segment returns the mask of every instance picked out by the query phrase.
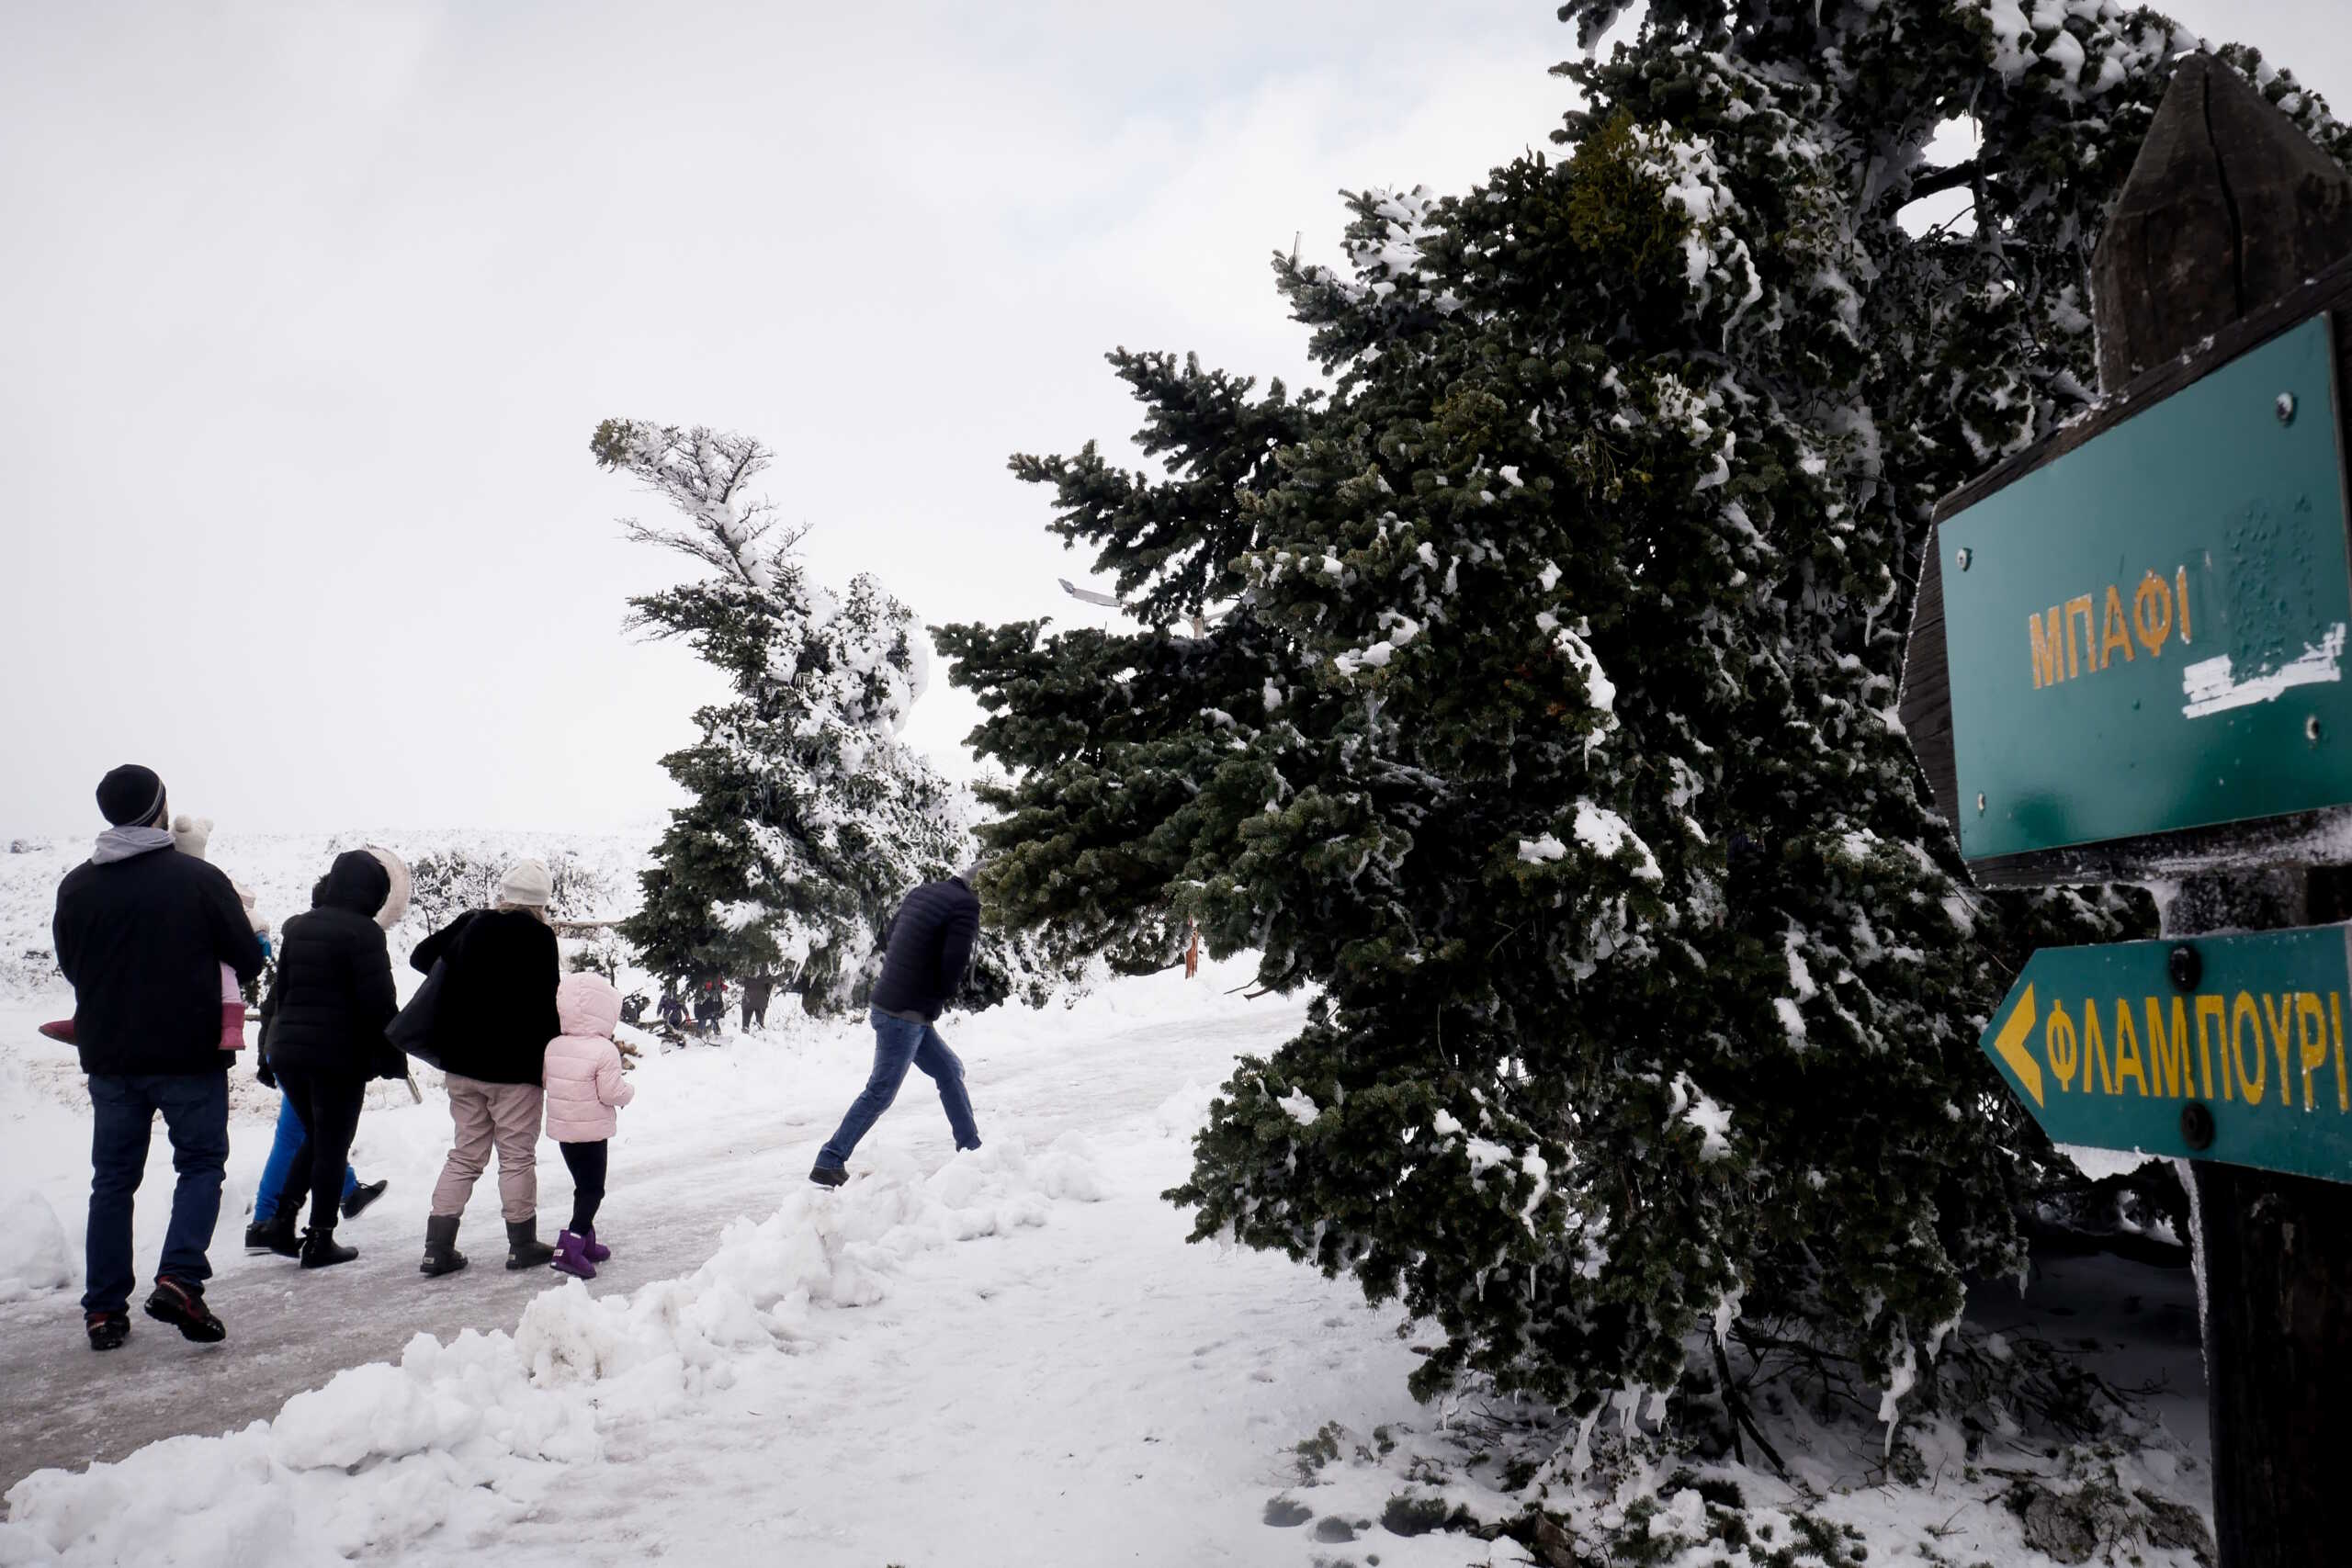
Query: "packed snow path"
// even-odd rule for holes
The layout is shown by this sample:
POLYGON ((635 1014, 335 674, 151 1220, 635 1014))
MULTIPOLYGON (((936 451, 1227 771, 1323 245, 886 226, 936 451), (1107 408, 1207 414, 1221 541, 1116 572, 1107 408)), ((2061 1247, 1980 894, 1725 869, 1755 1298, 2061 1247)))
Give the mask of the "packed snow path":
MULTIPOLYGON (((317 1274, 226 1247, 211 1293, 232 1338, 201 1349, 141 1315, 124 1350, 89 1353, 69 1289, 0 1306, 0 1485, 14 1486, 0 1562, 32 1530, 70 1562, 109 1562, 169 1527, 189 1562, 311 1562, 358 1549, 423 1560, 633 1561, 662 1551, 701 1562, 746 1532, 808 1563, 1201 1560, 1300 1563, 1311 1553, 1306 1530, 1268 1527, 1265 1503, 1295 1480, 1292 1448, 1325 1423, 1425 1419, 1402 1389, 1411 1355, 1353 1288, 1272 1257, 1185 1245, 1186 1218, 1158 1196, 1187 1170, 1189 1137, 1237 1052, 1269 1050, 1298 1027, 1299 1009, 1270 1001, 1168 1019, 1154 999, 1123 1020, 1094 1008, 953 1024, 990 1148, 954 1159, 935 1096, 917 1075, 853 1164, 869 1174, 837 1195, 810 1189, 805 1171, 865 1068, 857 1031, 805 1031, 794 1043, 673 1053, 639 1069, 639 1104, 625 1113, 603 1230, 620 1252, 591 1290, 612 1304, 610 1322, 549 1273, 503 1271, 492 1181, 485 1178, 467 1218, 471 1269, 436 1281, 415 1273, 421 1201, 446 1123, 440 1100, 372 1109, 358 1163, 394 1180, 392 1194, 344 1233, 363 1249, 358 1263, 317 1274), (812 1311, 805 1289, 714 1376, 685 1373, 686 1393, 640 1400, 632 1376, 605 1368, 577 1380, 637 1293, 641 1317, 693 1318, 722 1292, 696 1282, 758 1273, 761 1249, 810 1251, 837 1217, 812 1311), (490 1422, 556 1422, 488 1475, 452 1476, 466 1445, 403 1428, 455 1385, 413 1382, 420 1333, 443 1341, 469 1394, 488 1376, 514 1382, 490 1422), (251 1547, 254 1513, 285 1512, 266 1550, 251 1547), (323 1508, 300 1502, 329 1483, 354 1493, 323 1508), (260 1483, 262 1451, 294 1466, 260 1483)), ((220 1237, 233 1244, 266 1126, 241 1118, 220 1237)), ((169 1172, 160 1155, 141 1192, 141 1245, 160 1224, 169 1172)), ((569 1196, 560 1165, 547 1164, 540 1200, 550 1231, 569 1196)), ((1387 1561, 1419 1560, 1400 1539, 1387 1561)))
MULTIPOLYGON (((434 1280, 417 1274, 425 1180, 412 1173, 406 1160, 384 1201, 338 1234, 363 1253, 356 1264, 308 1274, 286 1258, 240 1256, 244 1216, 224 1204, 209 1299, 231 1330, 227 1344, 201 1351, 135 1310, 132 1342, 107 1356, 88 1352, 70 1293, 0 1306, 0 1492, 34 1469, 109 1461, 164 1436, 226 1431, 274 1415, 286 1399, 350 1365, 393 1359, 418 1331, 447 1340, 465 1328, 513 1330, 528 1300, 560 1280, 545 1269, 508 1273, 492 1173, 480 1183, 459 1239, 472 1264, 462 1275, 434 1280)), ((854 1090, 860 1063, 844 1056, 798 1075, 831 1086, 818 1095, 778 1082, 684 1132, 686 1138, 643 1136, 626 1112, 600 1229, 620 1252, 588 1288, 599 1295, 692 1270, 711 1255, 727 1223, 766 1214, 797 1187, 854 1090)), ((1235 1050, 1269 1050, 1297 1027, 1297 1009, 1263 1005, 1263 1012, 1212 1032, 1196 1021, 1147 1024, 1098 1039, 1075 1031, 1063 1052, 991 1052, 984 1021, 963 1031, 967 1073, 987 1139, 1019 1139, 1038 1149, 1068 1132, 1110 1129, 1148 1112, 1184 1085, 1219 1082, 1235 1050)), ((896 1150, 933 1169, 953 1153, 935 1094, 922 1076, 911 1073, 899 1100, 861 1151, 860 1167, 896 1150)), ((542 1236, 551 1240, 569 1205, 570 1183, 550 1145, 541 1147, 542 1236)), ((140 1194, 141 1241, 167 1206, 171 1174, 159 1157, 140 1194)), ((397 1115, 440 1131, 445 1114, 436 1099, 397 1115)), ((79 1213, 57 1209, 70 1240, 79 1243, 79 1213)), ((1171 1252, 1181 1247, 1182 1225, 1172 1213, 1164 1224, 1171 1252)), ((266 1141, 264 1130, 241 1122, 235 1142, 266 1141)), ((854 1033, 827 1041, 833 1056, 858 1044, 854 1033)), ((697 1047, 660 1064, 699 1066, 697 1047)))

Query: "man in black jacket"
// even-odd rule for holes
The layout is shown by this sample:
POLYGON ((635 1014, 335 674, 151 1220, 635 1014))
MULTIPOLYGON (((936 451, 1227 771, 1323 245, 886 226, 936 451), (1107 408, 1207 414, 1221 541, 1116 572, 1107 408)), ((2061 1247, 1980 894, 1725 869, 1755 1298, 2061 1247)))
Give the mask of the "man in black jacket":
POLYGON ((847 1180, 846 1159, 893 1100, 910 1066, 919 1068, 935 1080, 958 1150, 980 1147, 961 1063, 932 1025, 962 987, 970 965, 979 929, 979 903, 972 886, 977 865, 950 880, 926 883, 907 895, 888 930, 885 966, 870 1002, 870 1019, 877 1039, 870 1079, 819 1156, 809 1179, 834 1188, 847 1180))
POLYGON ((114 1349, 129 1337, 128 1302, 135 1279, 132 1234, 133 1197, 143 1175, 154 1114, 163 1113, 174 1151, 177 1181, 156 1284, 144 1310, 196 1342, 218 1342, 226 1331, 202 1301, 227 1155, 227 1069, 233 1057, 221 1048, 221 965, 249 984, 261 971, 264 954, 229 878, 202 859, 174 852, 164 784, 152 770, 129 764, 109 772, 97 788, 98 806, 109 823, 89 861, 67 874, 59 889, 52 931, 59 968, 75 989, 75 1040, 94 1110, 93 1179, 86 1237, 85 1325, 93 1349, 114 1349))

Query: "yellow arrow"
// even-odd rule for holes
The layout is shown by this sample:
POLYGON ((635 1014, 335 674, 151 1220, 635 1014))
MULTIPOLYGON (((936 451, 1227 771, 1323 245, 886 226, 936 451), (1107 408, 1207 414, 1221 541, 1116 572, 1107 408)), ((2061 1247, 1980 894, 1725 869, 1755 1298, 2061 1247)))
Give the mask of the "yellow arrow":
POLYGON ((2038 1017, 2033 987, 2030 982, 2025 987, 2009 1019, 2001 1028, 1994 1042, 1995 1052, 2008 1065, 2038 1108, 2044 1103, 2041 1066, 2025 1047, 2038 1017))

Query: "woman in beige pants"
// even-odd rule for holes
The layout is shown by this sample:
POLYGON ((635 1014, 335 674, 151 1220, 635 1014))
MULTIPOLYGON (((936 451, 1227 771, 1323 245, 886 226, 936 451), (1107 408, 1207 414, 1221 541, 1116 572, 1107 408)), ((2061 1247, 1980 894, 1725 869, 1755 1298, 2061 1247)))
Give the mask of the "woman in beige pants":
POLYGON ((554 1251, 537 1238, 536 1151, 542 1125, 544 1048, 560 1032, 555 996, 560 977, 557 942, 547 916, 552 881, 545 864, 525 859, 505 871, 493 909, 467 911, 417 947, 411 961, 421 973, 446 965, 430 1043, 444 1066, 455 1131, 454 1144, 432 1194, 422 1272, 437 1277, 467 1266, 454 1245, 464 1208, 494 1154, 509 1247, 508 1269, 544 1266, 554 1251))

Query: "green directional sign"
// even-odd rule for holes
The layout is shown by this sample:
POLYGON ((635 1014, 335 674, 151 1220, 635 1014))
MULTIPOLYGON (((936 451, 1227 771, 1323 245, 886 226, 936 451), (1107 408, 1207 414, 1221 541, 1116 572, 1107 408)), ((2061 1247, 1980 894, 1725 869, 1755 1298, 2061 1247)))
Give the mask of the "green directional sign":
POLYGON ((1982 1046, 2037 1122, 2057 1142, 2157 1156, 2203 1158, 2336 1180, 2352 1180, 2352 1077, 2348 1077, 2344 1018, 2352 995, 2352 928, 2335 926, 2275 932, 2037 951, 1982 1037, 1982 1046))
POLYGON ((1962 855, 1973 861, 2352 804, 2352 685, 2343 679, 2352 582, 2330 322, 2322 315, 2241 356, 1946 520, 1938 533, 1962 855))

